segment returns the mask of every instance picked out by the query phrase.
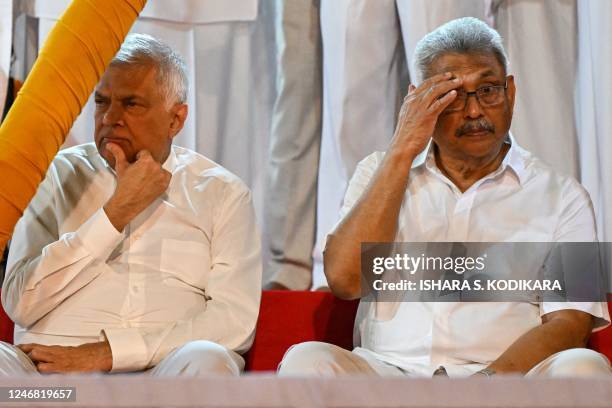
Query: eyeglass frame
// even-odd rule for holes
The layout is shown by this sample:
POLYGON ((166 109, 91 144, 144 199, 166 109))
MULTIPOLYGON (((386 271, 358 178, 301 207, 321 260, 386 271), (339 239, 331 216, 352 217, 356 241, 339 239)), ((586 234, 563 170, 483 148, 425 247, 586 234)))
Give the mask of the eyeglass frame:
MULTIPOLYGON (((468 92, 464 91, 466 95, 465 102, 462 108, 458 109, 448 110, 447 106, 443 111, 443 113, 447 112, 448 113, 454 113, 459 112, 464 110, 467 105, 467 102, 470 96, 474 95, 480 107, 486 108, 496 106, 500 104, 501 102, 490 105, 483 105, 478 95, 478 91, 484 88, 503 88, 505 94, 507 90, 508 86, 508 78, 507 76, 504 85, 486 85, 478 88, 474 91, 468 92)), ((459 93, 456 94, 459 95, 459 93)))

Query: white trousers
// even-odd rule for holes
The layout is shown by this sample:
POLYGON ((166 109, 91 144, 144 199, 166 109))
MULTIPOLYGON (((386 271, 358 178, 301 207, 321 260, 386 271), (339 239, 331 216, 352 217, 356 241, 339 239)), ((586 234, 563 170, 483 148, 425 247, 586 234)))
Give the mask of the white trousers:
MULTIPOLYGON (((287 351, 279 367, 279 376, 332 376, 355 375, 430 377, 437 367, 417 367, 413 370, 406 370, 367 356, 346 350, 331 344, 319 342, 306 342, 294 346, 287 351)), ((538 364, 527 373, 525 377, 591 377, 611 375, 612 371, 609 360, 603 355, 590 349, 580 348, 575 348, 556 353, 538 364)), ((471 370, 465 370, 464 377, 473 374, 478 368, 471 370)))
MULTIPOLYGON (((158 377, 171 377, 175 376, 196 377, 214 375, 238 376, 244 368, 244 360, 239 354, 213 342, 201 340, 189 342, 175 350, 161 360, 159 364, 142 374, 158 377)), ((0 342, 0 377, 7 377, 39 375, 33 362, 17 347, 8 343, 0 342)))

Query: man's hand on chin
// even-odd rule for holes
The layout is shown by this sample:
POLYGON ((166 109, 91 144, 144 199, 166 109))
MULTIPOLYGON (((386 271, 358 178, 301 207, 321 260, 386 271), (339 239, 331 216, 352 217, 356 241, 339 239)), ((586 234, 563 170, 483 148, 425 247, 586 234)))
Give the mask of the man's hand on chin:
POLYGON ((89 343, 74 347, 68 346, 48 346, 37 344, 23 344, 18 346, 33 362, 40 373, 61 373, 94 372, 107 372, 111 370, 112 366, 112 353, 108 341, 103 342, 89 343))

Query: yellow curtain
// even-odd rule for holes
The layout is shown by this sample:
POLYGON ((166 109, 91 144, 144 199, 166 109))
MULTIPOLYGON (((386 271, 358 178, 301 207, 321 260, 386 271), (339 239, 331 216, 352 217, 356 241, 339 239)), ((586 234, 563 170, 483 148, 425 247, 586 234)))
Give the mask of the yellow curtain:
POLYGON ((50 33, 34 66, 0 129, 0 254, 4 249, 16 223, 36 191, 37 187, 44 177, 50 163, 63 143, 72 125, 110 61, 116 53, 133 23, 145 4, 147 0, 74 0, 50 33))

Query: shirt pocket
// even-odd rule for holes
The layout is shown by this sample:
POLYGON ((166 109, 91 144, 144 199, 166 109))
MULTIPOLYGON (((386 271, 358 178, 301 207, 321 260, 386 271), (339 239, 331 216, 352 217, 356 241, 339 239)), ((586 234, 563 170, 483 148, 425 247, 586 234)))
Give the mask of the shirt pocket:
POLYGON ((188 285, 197 289, 204 290, 207 284, 210 270, 210 253, 208 245, 196 241, 169 239, 163 239, 161 247, 160 266, 160 270, 166 274, 164 281, 172 286, 181 285, 188 285))
POLYGON ((363 347, 382 354, 388 354, 401 355, 408 358, 419 357, 429 354, 432 335, 432 318, 427 308, 423 303, 415 302, 401 302, 395 312, 391 315, 385 313, 381 314, 382 319, 372 316, 366 324, 365 337, 363 341, 363 347))

